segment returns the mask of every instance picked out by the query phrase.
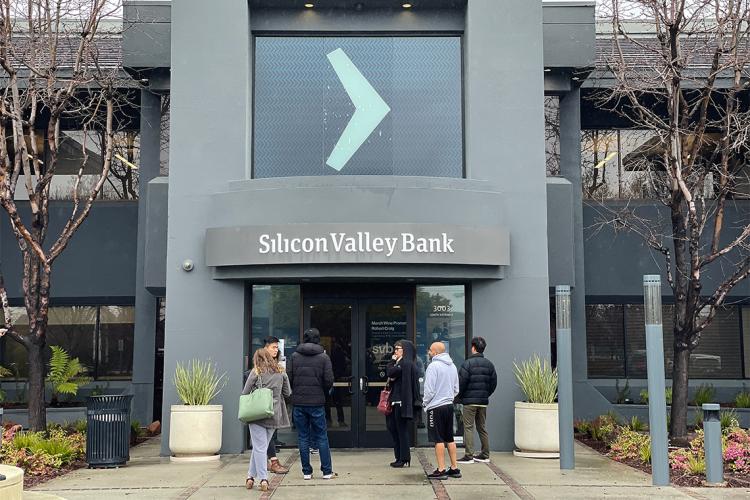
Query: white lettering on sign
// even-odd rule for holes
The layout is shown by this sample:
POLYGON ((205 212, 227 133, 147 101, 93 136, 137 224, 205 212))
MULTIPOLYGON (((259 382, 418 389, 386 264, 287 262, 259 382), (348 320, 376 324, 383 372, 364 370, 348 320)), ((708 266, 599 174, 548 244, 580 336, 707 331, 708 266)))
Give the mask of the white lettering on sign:
POLYGON ((416 253, 439 254, 454 253, 454 238, 449 238, 447 233, 440 233, 440 237, 418 237, 412 233, 402 232, 399 236, 389 237, 372 236, 369 231, 361 231, 354 234, 349 234, 342 232, 333 232, 324 237, 285 237, 282 233, 268 234, 261 234, 258 240, 260 254, 284 254, 288 253, 297 254, 328 253, 330 248, 335 253, 368 253, 383 254, 387 257, 391 257, 398 249, 403 253, 416 253))

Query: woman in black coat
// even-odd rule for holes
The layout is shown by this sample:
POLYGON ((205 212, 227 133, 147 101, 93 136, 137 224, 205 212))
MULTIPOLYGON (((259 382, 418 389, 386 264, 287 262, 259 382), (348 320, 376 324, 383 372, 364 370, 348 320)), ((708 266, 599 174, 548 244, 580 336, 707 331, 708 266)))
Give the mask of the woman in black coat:
POLYGON ((400 340, 395 343, 393 361, 387 366, 387 374, 391 389, 389 401, 394 411, 386 417, 387 427, 393 439, 395 460, 389 466, 399 468, 410 465, 410 435, 409 430, 412 420, 419 409, 415 409, 419 404, 419 391, 418 370, 415 362, 416 358, 416 352, 413 344, 407 340, 400 340))

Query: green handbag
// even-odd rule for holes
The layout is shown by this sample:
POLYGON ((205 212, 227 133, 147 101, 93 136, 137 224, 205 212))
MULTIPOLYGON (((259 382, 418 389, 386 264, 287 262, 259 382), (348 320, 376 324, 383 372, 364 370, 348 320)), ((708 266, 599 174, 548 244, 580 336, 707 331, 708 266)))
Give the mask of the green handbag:
POLYGON ((259 375, 258 380, 260 387, 247 394, 240 396, 238 418, 242 423, 248 423, 272 417, 274 416, 273 390, 262 387, 261 375, 259 375))

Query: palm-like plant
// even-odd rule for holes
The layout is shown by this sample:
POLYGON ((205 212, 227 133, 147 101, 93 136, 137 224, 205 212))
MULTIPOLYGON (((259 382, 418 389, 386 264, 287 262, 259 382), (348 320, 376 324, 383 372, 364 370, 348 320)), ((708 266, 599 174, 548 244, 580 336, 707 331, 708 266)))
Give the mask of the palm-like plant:
POLYGON ((557 370, 552 368, 548 360, 540 358, 536 353, 531 359, 523 362, 519 365, 514 362, 514 371, 517 382, 519 386, 526 396, 528 403, 536 403, 549 404, 554 403, 557 396, 558 375, 557 370))
POLYGON ((84 375, 88 369, 80 362, 78 358, 70 358, 69 354, 62 348, 58 346, 51 346, 52 356, 49 365, 49 371, 46 380, 52 387, 52 401, 57 402, 59 394, 77 395, 79 388, 92 380, 91 378, 84 375))
POLYGON ((185 405, 209 405, 211 401, 216 397, 223 388, 226 383, 226 373, 219 375, 216 372, 214 365, 210 362, 203 362, 197 359, 193 359, 185 368, 178 362, 175 370, 174 383, 178 396, 185 405))

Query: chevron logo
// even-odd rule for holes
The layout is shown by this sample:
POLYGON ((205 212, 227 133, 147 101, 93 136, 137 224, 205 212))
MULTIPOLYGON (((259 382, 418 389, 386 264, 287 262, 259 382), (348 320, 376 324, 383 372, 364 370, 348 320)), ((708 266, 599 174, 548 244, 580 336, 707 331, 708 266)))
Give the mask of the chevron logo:
POLYGON ((355 111, 325 164, 340 172, 391 110, 391 109, 354 64, 342 49, 338 49, 326 55, 355 107, 355 111))

